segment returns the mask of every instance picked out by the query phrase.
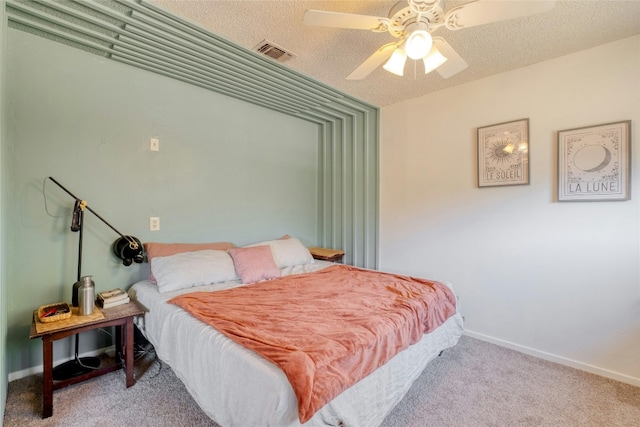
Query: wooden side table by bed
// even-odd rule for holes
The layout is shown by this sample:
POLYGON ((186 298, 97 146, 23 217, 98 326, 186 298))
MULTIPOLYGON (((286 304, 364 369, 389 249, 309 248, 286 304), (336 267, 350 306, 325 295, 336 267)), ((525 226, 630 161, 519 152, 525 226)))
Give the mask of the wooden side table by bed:
POLYGON ((53 391, 92 378, 120 369, 124 364, 126 376, 126 388, 135 384, 133 372, 134 364, 133 335, 134 337, 133 318, 143 314, 143 310, 137 303, 133 302, 105 309, 95 308, 103 314, 100 319, 95 319, 96 316, 77 316, 78 308, 73 306, 71 318, 49 323, 42 323, 37 320, 37 309, 34 313, 30 334, 30 339, 42 337, 43 343, 43 419, 53 415, 53 391), (57 340, 83 332, 110 326, 115 326, 116 357, 114 363, 71 378, 53 382, 53 342, 57 340))
POLYGON ((309 251, 315 260, 316 259, 334 262, 341 262, 345 252, 342 250, 326 248, 318 247, 309 247, 309 251))

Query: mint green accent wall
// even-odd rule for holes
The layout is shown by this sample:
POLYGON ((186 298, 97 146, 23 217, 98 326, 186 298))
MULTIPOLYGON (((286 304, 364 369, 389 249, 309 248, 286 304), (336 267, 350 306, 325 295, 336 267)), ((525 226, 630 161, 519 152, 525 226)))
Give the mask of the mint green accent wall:
MULTIPOLYGON (((12 284, 8 294, 18 302, 9 314, 9 373, 41 363, 37 344, 24 342, 28 329, 25 318, 36 305, 26 300, 68 299, 75 274, 77 237, 68 231, 72 200, 49 182, 45 192, 53 217, 43 213, 42 180, 51 174, 123 232, 136 235, 143 240, 180 241, 232 240, 238 245, 290 233, 301 237, 305 243, 344 249, 346 263, 369 268, 377 267, 379 109, 293 71, 283 65, 223 39, 144 0, 116 0, 108 2, 26 2, 7 0, 8 54, 11 59, 8 134, 4 146, 11 156, 9 169, 14 180, 7 195, 10 232, 2 240, 12 248, 7 276, 12 284), (149 216, 160 216, 161 232, 147 233, 149 216), (149 138, 159 137, 161 152, 149 152, 149 138), (36 273, 29 269, 35 261, 43 265, 36 273), (42 290, 35 283, 51 283, 42 290)), ((145 266, 119 267, 109 251, 114 234, 88 213, 84 271, 115 287, 130 283, 146 275, 145 266), (99 255, 89 258, 86 251, 99 255)), ((109 339, 97 336, 82 340, 86 349, 98 348, 109 339)), ((63 343, 65 352, 70 355, 72 345, 63 343)))
POLYGON ((169 77, 189 84, 310 121, 320 126, 318 189, 318 225, 317 244, 346 250, 345 262, 373 269, 377 266, 378 204, 378 137, 379 109, 291 70, 286 66, 228 41, 145 0, 115 0, 108 2, 22 2, 7 0, 9 26, 113 60, 169 77))
MULTIPOLYGON (((76 278, 77 234, 69 231, 73 199, 48 180, 44 189, 49 214, 44 210, 43 179, 53 176, 123 233, 136 235, 143 241, 198 242, 231 240, 238 245, 275 238, 287 233, 300 237, 305 244, 317 243, 319 125, 109 60, 10 28, 8 32, 8 51, 6 99, 8 131, 5 150, 10 152, 12 182, 5 214, 11 231, 3 238, 8 248, 9 303, 7 353, 9 373, 41 365, 41 342, 28 339, 32 310, 43 304, 71 298, 71 287, 76 278), (160 216, 161 231, 149 232, 149 216, 160 216), (160 138, 160 152, 149 151, 150 137, 160 138)), ((123 267, 109 251, 117 235, 89 212, 85 214, 83 274, 93 274, 98 291, 119 287, 125 288, 148 275, 148 264, 123 267)), ((81 336, 81 352, 98 348, 108 341, 102 336, 81 336)), ((55 347, 55 359, 72 355, 72 339, 55 347)))
POLYGON ((377 267, 378 203, 378 155, 377 130, 379 117, 377 109, 364 113, 352 110, 341 120, 334 119, 321 127, 321 137, 320 168, 322 175, 319 180, 320 196, 319 204, 320 208, 320 245, 327 247, 335 247, 344 249, 346 263, 371 268, 377 267))
POLYGON ((346 249, 345 262, 374 269, 377 265, 378 201, 378 167, 379 109, 290 69, 286 66, 235 44, 172 14, 145 0, 116 0, 108 2, 27 2, 7 0, 9 26, 116 61, 127 64, 183 82, 316 123, 320 128, 320 164, 318 180, 318 226, 317 245, 346 249))
POLYGON ((8 169, 5 164, 4 112, 4 94, 6 33, 5 4, 4 0, 0 0, 0 421, 4 418, 5 408, 6 404, 8 371, 6 354, 7 332, 7 311, 8 307, 7 300, 7 294, 6 257, 7 253, 4 236, 5 236, 5 213, 6 205, 4 201, 6 192, 5 189, 7 184, 6 177, 8 169))

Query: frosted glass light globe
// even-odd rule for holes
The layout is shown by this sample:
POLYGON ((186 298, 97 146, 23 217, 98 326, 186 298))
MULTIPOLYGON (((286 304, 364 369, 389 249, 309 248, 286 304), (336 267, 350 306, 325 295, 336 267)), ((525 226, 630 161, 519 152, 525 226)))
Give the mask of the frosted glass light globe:
POLYGON ((432 45, 432 38, 428 32, 424 30, 417 30, 412 32, 412 33, 406 41, 405 50, 408 57, 415 60, 420 59, 424 57, 428 54, 431 49, 432 45))

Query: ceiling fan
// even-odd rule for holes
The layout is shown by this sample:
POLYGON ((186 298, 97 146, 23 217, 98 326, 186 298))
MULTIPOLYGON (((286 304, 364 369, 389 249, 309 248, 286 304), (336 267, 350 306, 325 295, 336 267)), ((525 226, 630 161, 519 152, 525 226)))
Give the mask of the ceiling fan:
POLYGON ((450 30, 457 30, 490 23, 546 12, 554 8, 556 0, 516 1, 478 0, 451 8, 445 13, 442 6, 445 0, 408 0, 400 1, 391 8, 387 18, 374 16, 315 10, 306 10, 303 21, 306 25, 369 30, 375 32, 388 32, 398 40, 382 46, 352 72, 346 79, 358 80, 366 77, 384 62, 383 69, 402 77, 407 58, 424 61, 425 74, 435 70, 444 78, 448 78, 467 68, 467 62, 441 37, 432 37, 430 33, 442 26, 450 30))

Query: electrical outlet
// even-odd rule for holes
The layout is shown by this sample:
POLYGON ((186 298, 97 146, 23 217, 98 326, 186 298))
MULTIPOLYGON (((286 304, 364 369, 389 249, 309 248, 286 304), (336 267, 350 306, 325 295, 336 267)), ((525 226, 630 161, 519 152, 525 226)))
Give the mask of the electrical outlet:
POLYGON ((150 141, 150 150, 153 151, 159 151, 159 139, 157 138, 151 138, 150 141))
POLYGON ((159 231, 160 229, 160 222, 159 217, 150 217, 149 226, 150 224, 150 231, 159 231))

